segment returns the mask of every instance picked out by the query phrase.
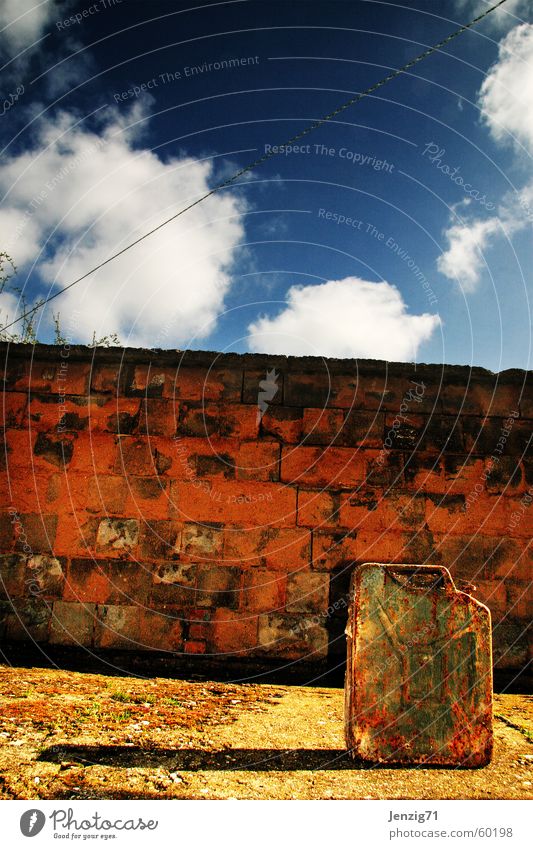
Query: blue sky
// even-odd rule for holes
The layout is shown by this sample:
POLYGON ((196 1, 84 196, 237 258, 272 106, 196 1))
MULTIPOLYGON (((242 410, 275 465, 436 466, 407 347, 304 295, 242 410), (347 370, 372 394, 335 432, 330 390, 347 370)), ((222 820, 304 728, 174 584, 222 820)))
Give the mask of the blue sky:
MULTIPOLYGON (((122 344, 476 364, 495 370, 531 366, 531 334, 533 187, 533 17, 528 0, 508 0, 501 10, 418 66, 248 175, 238 185, 216 194, 59 298, 40 314, 38 333, 43 342, 52 339, 52 312, 59 312, 64 334, 79 342, 117 332, 122 344)), ((391 3, 376 0, 196 3, 103 0, 59 3, 4 0, 0 4, 0 47, 2 60, 0 249, 8 250, 19 268, 15 281, 30 303, 59 289, 166 218, 272 146, 276 146, 491 4, 474 0, 391 3)), ((4 291, 0 297, 3 320, 20 312, 16 294, 4 291)))

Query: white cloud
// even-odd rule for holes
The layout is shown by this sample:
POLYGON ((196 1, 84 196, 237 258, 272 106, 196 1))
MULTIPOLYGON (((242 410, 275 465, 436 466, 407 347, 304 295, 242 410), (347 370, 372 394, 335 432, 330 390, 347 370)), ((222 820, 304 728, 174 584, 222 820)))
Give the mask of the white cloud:
MULTIPOLYGON (((163 162, 148 149, 138 147, 140 135, 123 129, 126 121, 139 116, 139 106, 135 114, 121 117, 113 111, 97 132, 78 126, 68 112, 41 122, 35 149, 3 160, 0 166, 0 192, 5 193, 1 212, 2 248, 8 251, 19 266, 35 258, 41 279, 53 287, 67 284, 207 191, 213 164, 185 156, 163 162)), ((54 305, 67 326, 74 328, 74 338, 81 341, 115 332, 130 345, 180 346, 196 334, 201 339, 214 329, 208 324, 215 321, 231 283, 230 272, 243 231, 243 203, 226 191, 211 197, 60 297, 54 305)))
POLYGON ((381 358, 389 360, 415 360, 420 343, 427 341, 441 321, 438 316, 428 314, 410 315, 398 289, 387 282, 372 282, 353 277, 311 286, 292 286, 287 293, 287 306, 275 317, 261 317, 249 326, 249 348, 255 352, 301 355, 321 355, 340 358, 349 357, 381 358))
POLYGON ((499 231, 500 227, 497 217, 484 220, 476 220, 466 223, 457 223, 448 228, 445 234, 449 243, 448 249, 439 257, 437 262, 438 270, 448 278, 459 282, 463 291, 470 292, 475 290, 480 279, 481 272, 484 266, 483 253, 487 248, 491 236, 499 231))
MULTIPOLYGON (((530 11, 530 0, 508 0, 505 4, 489 14, 484 22, 489 28, 499 30, 507 29, 511 26, 523 21, 530 11)), ((479 15, 490 6, 494 5, 495 0, 455 0, 457 9, 460 14, 468 15, 469 18, 479 15)))
POLYGON ((478 101, 483 114, 483 118, 495 140, 499 142, 510 142, 514 138, 520 143, 533 149, 533 110, 530 106, 533 102, 533 24, 524 24, 515 28, 500 42, 498 60, 489 71, 480 90, 478 101))
POLYGON ((0 4, 0 38, 5 45, 10 45, 13 51, 21 50, 31 45, 40 38, 47 26, 58 17, 58 7, 50 0, 43 2, 36 0, 3 0, 0 4))

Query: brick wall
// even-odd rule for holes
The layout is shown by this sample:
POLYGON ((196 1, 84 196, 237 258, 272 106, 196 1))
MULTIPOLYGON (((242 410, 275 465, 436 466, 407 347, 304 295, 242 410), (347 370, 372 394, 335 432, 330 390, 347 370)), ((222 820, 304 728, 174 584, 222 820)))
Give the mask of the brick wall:
POLYGON ((346 590, 353 565, 365 561, 443 563, 456 579, 469 581, 493 613, 496 666, 507 669, 523 667, 528 657, 527 623, 531 620, 531 546, 533 479, 531 440, 533 417, 532 374, 515 370, 496 375, 478 368, 207 353, 3 344, 0 351, 5 372, 3 477, 0 531, 2 558, 1 636, 5 640, 170 653, 335 664, 343 657, 346 590))

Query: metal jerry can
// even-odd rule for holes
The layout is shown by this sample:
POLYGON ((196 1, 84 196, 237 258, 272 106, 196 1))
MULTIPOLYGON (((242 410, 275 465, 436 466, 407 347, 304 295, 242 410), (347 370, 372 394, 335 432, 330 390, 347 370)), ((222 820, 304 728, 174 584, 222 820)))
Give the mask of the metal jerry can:
POLYGON ((491 620, 488 608, 467 594, 456 589, 449 571, 441 566, 366 563, 356 568, 352 578, 347 636, 347 666, 345 686, 345 733, 347 745, 353 757, 376 763, 435 764, 476 767, 489 763, 492 751, 492 681, 491 620))

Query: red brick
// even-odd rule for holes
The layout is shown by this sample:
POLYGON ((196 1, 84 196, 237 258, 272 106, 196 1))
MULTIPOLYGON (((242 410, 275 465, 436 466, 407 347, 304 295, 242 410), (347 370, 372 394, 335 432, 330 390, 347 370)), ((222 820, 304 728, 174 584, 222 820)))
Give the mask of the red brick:
POLYGON ((259 613, 280 611, 284 606, 286 590, 286 577, 278 572, 264 569, 252 569, 244 573, 244 579, 242 597, 242 608, 259 613))
POLYGON ((195 562, 211 561, 221 558, 223 547, 223 535, 222 526, 211 523, 201 524, 188 522, 184 524, 181 537, 180 559, 191 560, 195 562))
POLYGON ((319 527, 337 526, 340 520, 339 515, 340 506, 341 502, 340 493, 321 490, 310 490, 298 489, 298 526, 319 527))
POLYGON ((95 604, 84 604, 55 601, 53 605, 53 610, 50 625, 50 643, 75 646, 83 646, 88 647, 92 645, 93 633, 95 622, 95 604))
POLYGON ((184 403, 180 405, 180 414, 177 432, 179 435, 204 438, 210 436, 231 437, 241 439, 255 439, 258 435, 259 424, 257 418, 257 411, 251 406, 239 404, 223 405, 210 403, 200 406, 195 406, 184 403))
MULTIPOLYGON (((175 389, 172 396, 178 399, 185 399, 189 401, 221 401, 240 402, 242 383, 242 370, 219 367, 215 361, 212 368, 181 366, 177 369, 175 377, 175 389)), ((165 392, 167 387, 165 383, 165 392)))
POLYGON ((133 552, 137 547, 139 539, 139 521, 129 518, 109 518, 100 520, 98 528, 96 540, 96 546, 98 551, 118 556, 133 552))
POLYGON ((358 560, 359 548, 356 534, 352 532, 337 531, 337 532, 314 530, 312 544, 312 569, 332 571, 338 568, 344 563, 358 560))
POLYGON ((69 471, 99 474, 113 473, 115 464, 116 449, 116 438, 105 435, 86 433, 79 433, 75 442, 75 447, 73 457, 69 466, 69 471))
POLYGON ((12 388, 19 389, 30 389, 34 391, 48 392, 54 395, 60 394, 79 395, 87 394, 91 367, 89 363, 83 363, 71 361, 66 357, 62 357, 63 348, 57 347, 57 358, 49 361, 32 360, 24 364, 24 369, 12 388))
POLYGON ((196 640, 187 640, 184 644, 184 650, 185 654, 204 654, 206 651, 206 646, 205 642, 200 641, 196 640))
POLYGON ((173 562, 155 564, 152 573, 152 584, 150 592, 150 602, 159 608, 162 604, 185 607, 190 607, 196 603, 197 566, 173 562))
POLYGON ((152 477, 137 477, 131 476, 126 479, 128 491, 124 514, 134 517, 141 517, 147 520, 167 518, 169 510, 169 480, 162 476, 152 477))
POLYGON ((78 558, 73 558, 67 571, 67 578, 63 597, 65 601, 95 602, 116 604, 141 603, 147 601, 151 580, 151 574, 144 565, 134 561, 114 560, 98 560, 78 558))
POLYGON ((326 448, 298 447, 298 448, 283 448, 281 467, 282 481, 314 486, 327 486, 331 487, 352 486, 364 480, 364 462, 361 454, 357 450, 346 448, 326 448))
POLYGON ((415 530, 424 527, 426 519, 424 495, 392 491, 384 493, 377 491, 363 490, 349 495, 344 493, 341 498, 340 521, 341 526, 370 532, 389 530, 394 531, 415 530))
POLYGON ((260 423, 260 432, 261 436, 270 436, 275 438, 286 444, 294 444, 300 441, 302 434, 302 409, 298 408, 281 406, 270 406, 262 416, 260 423))
POLYGON ((234 609, 239 606, 241 577, 240 570, 232 567, 210 565, 197 568, 197 585, 198 591, 196 605, 200 607, 205 607, 234 609))
POLYGON ((263 369, 246 369, 244 373, 243 382, 243 390, 242 399, 245 404, 253 404, 257 407, 262 389, 260 384, 264 381, 274 385, 277 391, 267 393, 273 396, 267 400, 269 407, 276 406, 283 404, 283 397, 284 373, 278 368, 277 363, 270 366, 266 365, 263 369))
POLYGON ((144 560, 170 560, 177 557, 180 549, 182 532, 181 524, 168 520, 147 520, 144 516, 140 523, 140 557, 144 560))
POLYGON ((141 434, 145 434, 153 436, 168 436, 172 437, 176 434, 179 417, 179 408, 175 400, 151 398, 146 398, 142 400, 138 420, 137 432, 141 434))
POLYGON ((279 481, 279 461, 281 452, 280 445, 276 442, 243 442, 240 447, 237 457, 237 479, 244 480, 279 481))
POLYGON ((171 481, 171 499, 173 506, 173 511, 180 520, 198 522, 221 522, 225 524, 237 524, 248 529, 267 526, 291 526, 295 524, 296 510, 296 490, 276 483, 251 482, 239 482, 216 480, 209 491, 197 485, 198 481, 190 482, 171 481))
POLYGON ((2 416, 4 427, 21 427, 22 423, 25 418, 25 413, 28 402, 28 393, 7 392, 5 390, 2 395, 2 416))
POLYGON ((287 581, 286 610, 291 613, 325 613, 328 607, 329 591, 329 574, 325 572, 313 572, 301 571, 289 575, 287 581))
POLYGON ((211 639, 211 649, 213 653, 237 655, 244 655, 253 651, 257 645, 257 636, 258 620, 256 616, 241 612, 237 612, 222 608, 215 610, 212 624, 211 639))
POLYGON ((146 477, 167 474, 176 466, 176 454, 175 445, 173 440, 147 436, 138 438, 124 436, 118 439, 112 463, 112 470, 117 474, 124 474, 128 477, 132 475, 146 477))
POLYGON ((0 597, 5 599, 16 598, 21 598, 26 594, 27 588, 25 584, 25 578, 26 556, 19 554, 0 554, 0 597))
POLYGON ((311 534, 308 530, 296 529, 263 528, 248 530, 242 527, 225 528, 224 555, 224 562, 228 564, 240 564, 244 568, 254 566, 259 566, 271 570, 289 572, 308 566, 310 559, 311 534))
POLYGON ((141 632, 140 620, 141 614, 141 607, 134 605, 122 605, 105 605, 97 607, 94 641, 95 647, 132 650, 143 650, 140 644, 141 632))
POLYGON ((355 411, 347 414, 346 420, 342 429, 342 433, 340 438, 343 445, 352 446, 363 446, 367 448, 377 448, 381 449, 383 446, 385 423, 385 414, 377 411, 371 412, 355 411))
POLYGON ((126 381, 126 395, 153 397, 165 397, 170 398, 174 397, 174 390, 177 368, 168 367, 166 366, 160 367, 155 363, 135 366, 131 374, 126 381))
MULTIPOLYGON (((50 468, 45 475, 39 468, 39 473, 35 475, 28 471, 25 475, 12 470, 8 480, 7 474, 0 483, 0 491, 5 495, 4 506, 12 506, 20 513, 37 513, 49 508, 59 495, 57 492, 56 498, 50 497, 55 490, 52 484, 59 478, 50 468)), ((65 473, 60 473, 60 478, 65 473)), ((51 508, 49 512, 54 512, 51 508)))
MULTIPOLYGON (((126 480, 120 476, 101 475, 99 476, 92 476, 87 480, 86 476, 83 476, 85 487, 85 501, 87 511, 92 513, 113 514, 123 515, 123 513, 128 495, 128 485, 126 480)), ((82 502, 79 506, 84 506, 82 502)))
POLYGON ((58 522, 54 552, 57 555, 74 556, 94 556, 96 547, 96 536, 99 523, 99 518, 82 513, 61 512, 58 517, 58 522))
POLYGON ((93 364, 91 374, 90 386, 91 392, 97 393, 109 393, 116 394, 121 384, 121 377, 125 374, 120 364, 113 365, 101 364, 93 364))
POLYGON ((140 612, 139 633, 138 646, 140 650, 152 650, 168 652, 180 651, 183 644, 183 627, 182 622, 178 615, 157 611, 142 608, 140 612))
POLYGON ((346 435, 343 430, 345 415, 345 411, 340 409, 320 408, 306 408, 303 413, 302 442, 309 446, 318 445, 329 445, 339 441, 343 440, 346 435))

